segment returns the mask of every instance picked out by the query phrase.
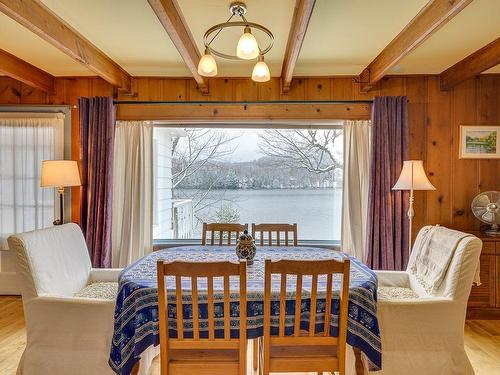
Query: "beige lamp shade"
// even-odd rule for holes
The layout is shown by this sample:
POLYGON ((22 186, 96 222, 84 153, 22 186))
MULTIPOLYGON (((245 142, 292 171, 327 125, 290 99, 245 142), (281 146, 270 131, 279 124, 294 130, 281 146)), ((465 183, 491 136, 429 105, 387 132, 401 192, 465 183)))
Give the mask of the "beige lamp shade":
POLYGON ((41 176, 41 187, 59 187, 80 186, 81 184, 78 165, 76 161, 66 160, 48 160, 42 161, 41 176))
POLYGON ((423 167, 423 160, 410 160, 408 161, 404 161, 403 167, 400 176, 393 188, 393 190, 436 190, 427 177, 423 167))

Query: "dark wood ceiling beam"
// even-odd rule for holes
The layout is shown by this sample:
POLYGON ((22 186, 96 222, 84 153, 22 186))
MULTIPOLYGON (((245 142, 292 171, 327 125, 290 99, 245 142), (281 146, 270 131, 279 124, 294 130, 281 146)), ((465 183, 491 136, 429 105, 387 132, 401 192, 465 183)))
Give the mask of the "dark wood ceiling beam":
POLYGON ((126 91, 130 91, 131 85, 131 78, 129 74, 116 63, 107 56, 49 9, 37 0, 0 0, 0 11, 1 11, 66 54, 84 65, 111 84, 126 91))
POLYGON ((296 0, 296 3, 293 16, 289 34, 281 73, 282 91, 285 93, 289 92, 293 76, 293 72, 300 53, 300 52, 307 29, 315 4, 315 0, 296 0))
POLYGON ((417 15, 382 51, 363 71, 358 78, 360 84, 360 89, 363 93, 368 91, 387 74, 390 69, 406 56, 420 45, 455 16, 469 4, 473 1, 471 0, 430 0, 427 4, 417 15))
POLYGON ((54 94, 54 77, 42 70, 9 53, 9 52, 0 49, 0 73, 7 76, 50 94, 54 94))
POLYGON ((483 72, 499 64, 500 64, 500 37, 487 45, 468 56, 440 74, 440 86, 441 90, 449 90, 458 84, 483 72))
POLYGON ((198 73, 198 64, 201 57, 193 37, 186 23, 179 6, 176 0, 148 0, 150 5, 183 59, 198 85, 198 87, 203 94, 208 94, 208 86, 204 77, 198 73))

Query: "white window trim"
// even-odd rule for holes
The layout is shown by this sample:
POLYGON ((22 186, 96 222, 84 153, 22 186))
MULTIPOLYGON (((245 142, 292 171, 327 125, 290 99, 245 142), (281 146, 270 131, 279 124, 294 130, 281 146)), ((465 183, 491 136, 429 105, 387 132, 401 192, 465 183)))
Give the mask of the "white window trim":
MULTIPOLYGON (((204 121, 196 120, 185 121, 169 120, 153 120, 154 127, 181 128, 215 128, 254 129, 291 129, 295 128, 304 129, 343 129, 343 120, 321 120, 321 122, 310 120, 255 120, 242 122, 232 121, 208 120, 204 121)), ((195 238, 191 239, 153 239, 154 250, 179 246, 185 246, 198 245, 202 242, 200 238, 195 238)), ((341 240, 302 240, 298 238, 298 246, 310 246, 328 248, 340 251, 341 240)))

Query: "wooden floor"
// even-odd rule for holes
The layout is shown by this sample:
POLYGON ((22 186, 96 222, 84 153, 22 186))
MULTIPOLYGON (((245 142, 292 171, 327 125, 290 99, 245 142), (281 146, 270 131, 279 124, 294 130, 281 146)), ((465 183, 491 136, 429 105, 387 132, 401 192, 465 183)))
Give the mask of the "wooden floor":
MULTIPOLYGON (((500 374, 500 320, 471 320, 466 322, 465 333, 465 343, 467 352, 477 375, 487 375, 500 374)), ((25 332, 21 298, 17 297, 0 296, 0 375, 14 375, 25 344, 25 332)))

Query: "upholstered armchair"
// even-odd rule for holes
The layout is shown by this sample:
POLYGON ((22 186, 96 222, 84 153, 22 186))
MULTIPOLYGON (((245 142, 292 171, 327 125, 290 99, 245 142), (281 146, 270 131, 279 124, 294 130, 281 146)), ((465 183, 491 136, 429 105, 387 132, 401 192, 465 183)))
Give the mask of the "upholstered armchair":
POLYGON ((440 286, 433 293, 428 293, 411 271, 418 254, 424 245, 424 235, 429 227, 424 227, 417 236, 406 272, 385 271, 377 271, 379 286, 378 314, 382 343, 382 371, 372 373, 380 375, 411 375, 424 374, 455 375, 473 375, 474 371, 464 349, 464 327, 467 303, 478 264, 482 246, 481 240, 471 235, 461 238, 450 261, 448 269, 440 286))
POLYGON ((8 241, 11 249, 17 255, 19 280, 21 287, 27 333, 27 344, 17 371, 17 375, 43 375, 112 374, 108 361, 114 322, 114 309, 119 269, 92 269, 85 241, 79 227, 73 223, 49 228, 11 236, 8 241))

